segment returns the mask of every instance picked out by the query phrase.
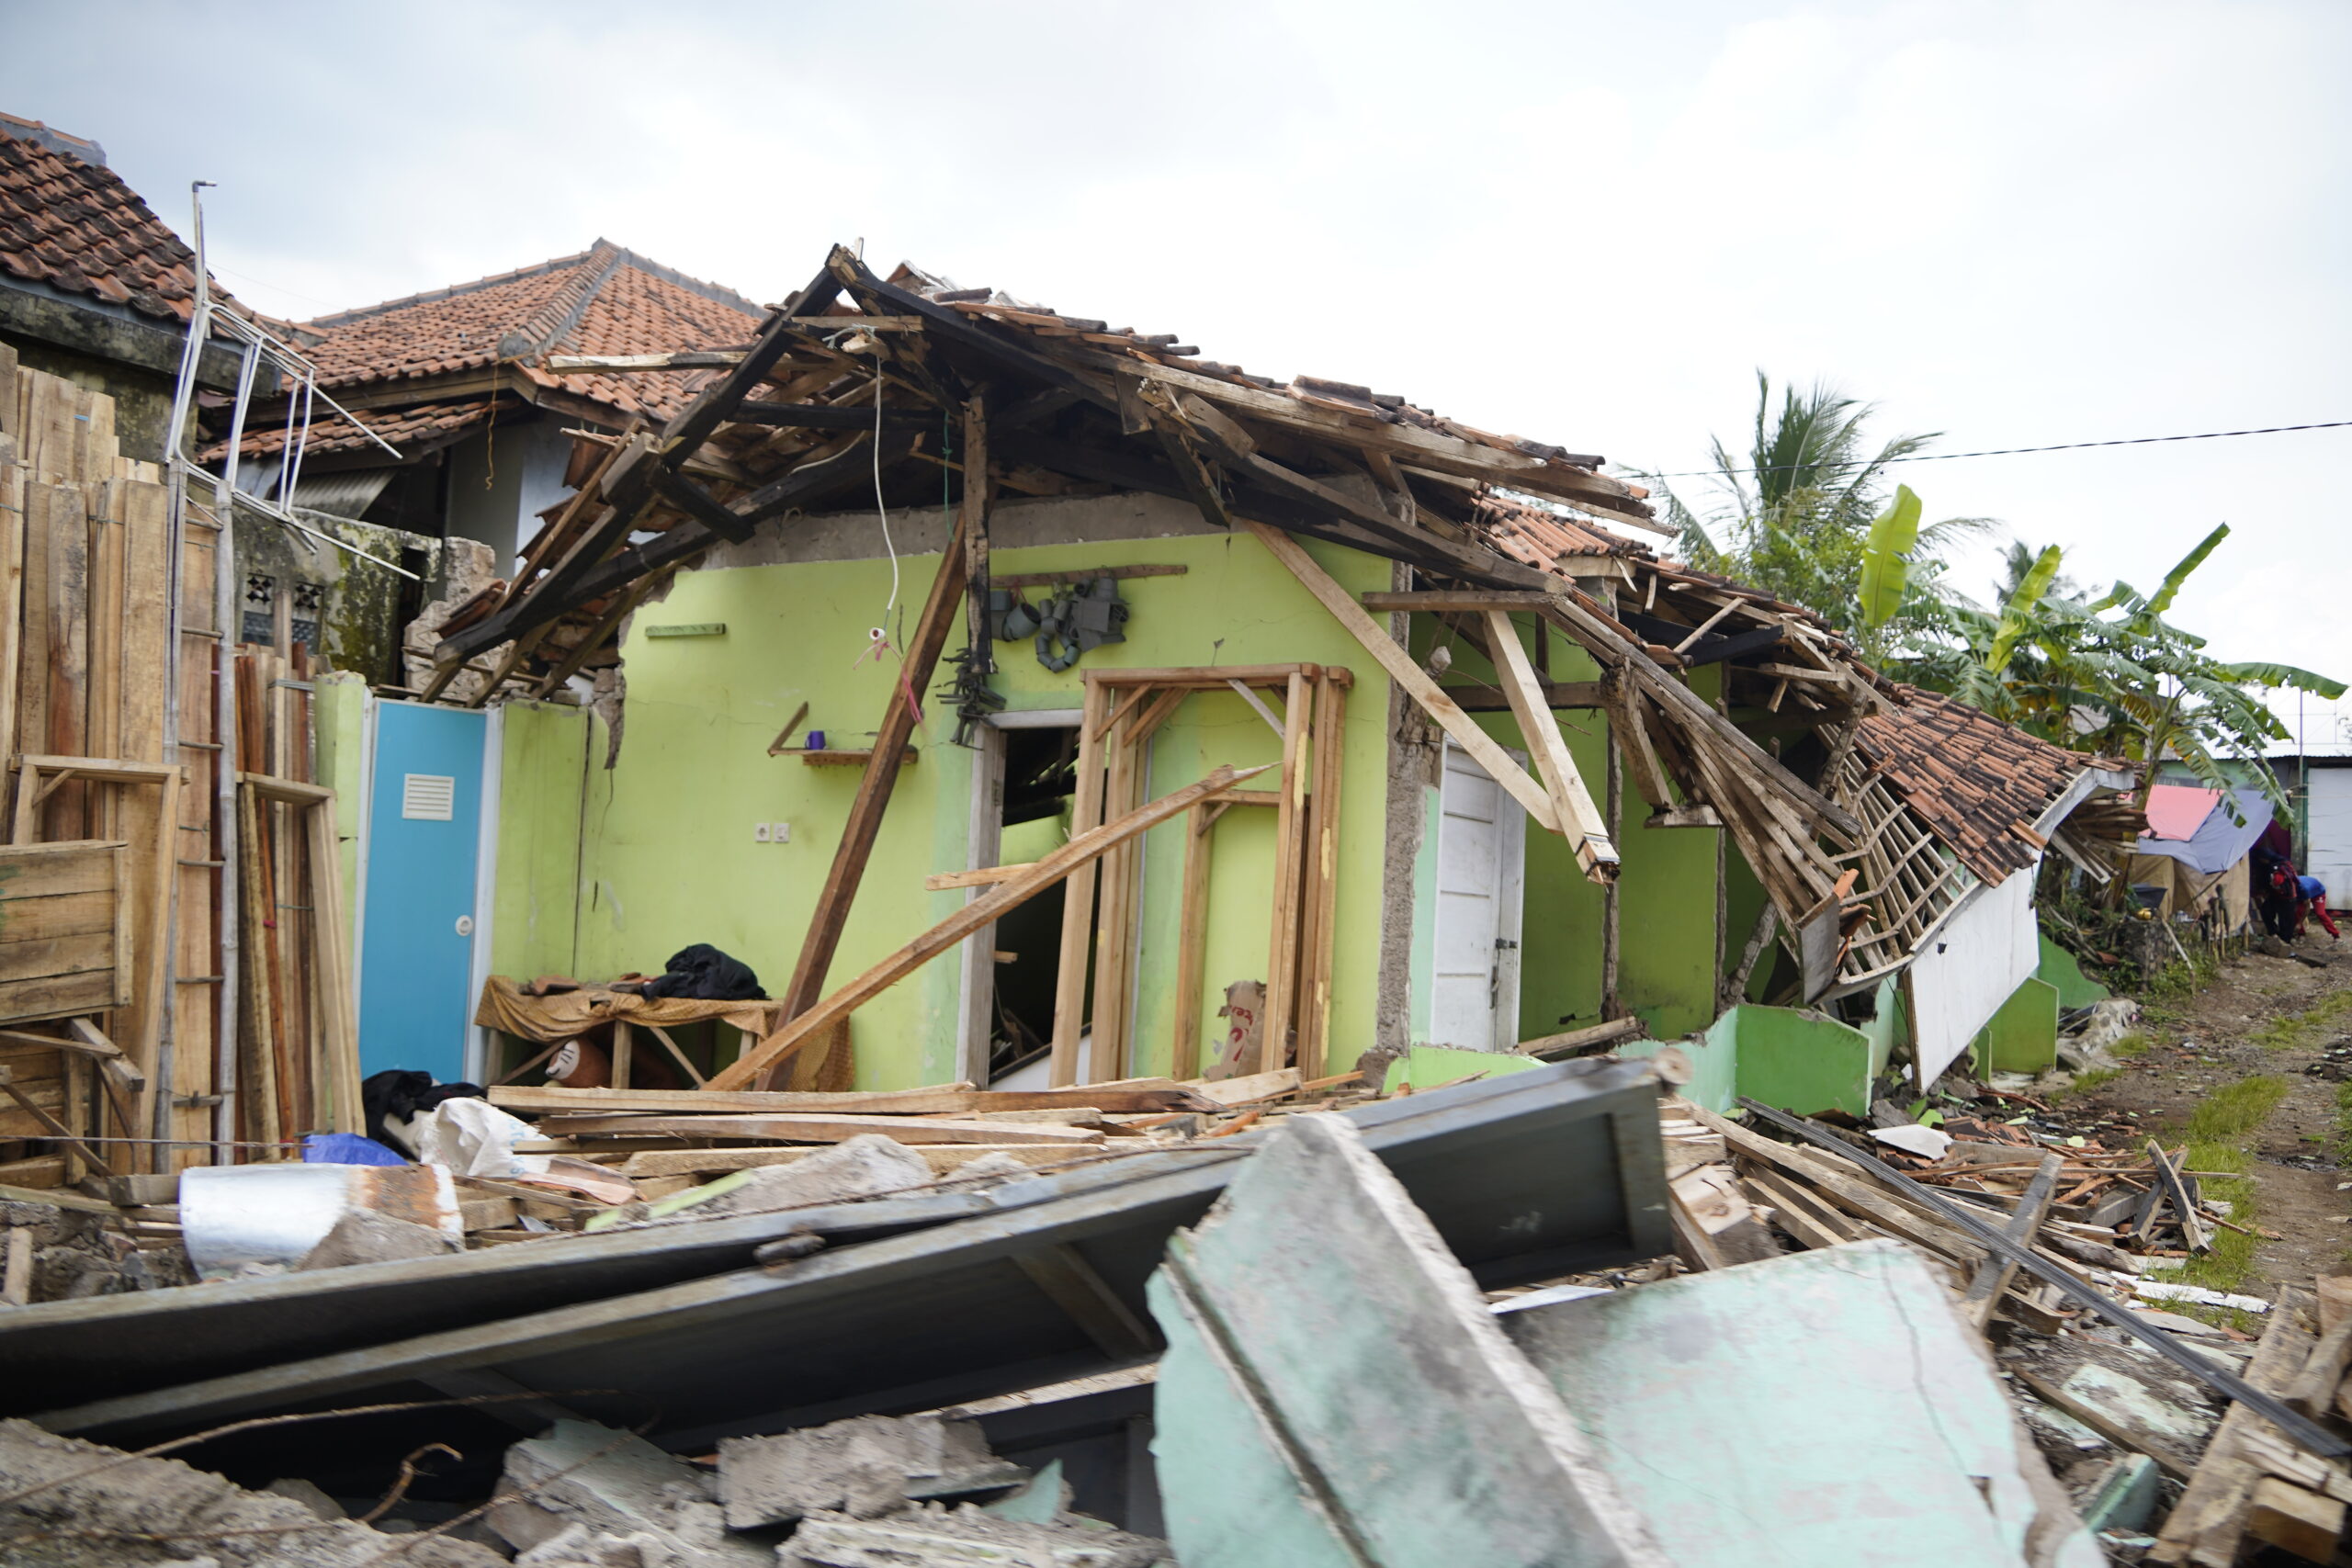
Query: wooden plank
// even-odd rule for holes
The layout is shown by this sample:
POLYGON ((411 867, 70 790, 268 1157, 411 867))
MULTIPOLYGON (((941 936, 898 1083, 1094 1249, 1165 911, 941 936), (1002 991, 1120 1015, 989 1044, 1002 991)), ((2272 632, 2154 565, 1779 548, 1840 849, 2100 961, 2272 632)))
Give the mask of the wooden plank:
MULTIPOLYGON (((645 1151, 630 1155, 615 1168, 621 1174, 635 1179, 673 1175, 709 1175, 788 1164, 824 1152, 820 1147, 770 1145, 752 1147, 645 1151)), ((934 1144, 906 1145, 926 1161, 935 1177, 952 1175, 963 1166, 994 1153, 1034 1167, 1056 1166, 1103 1156, 1119 1151, 1120 1145, 1035 1144, 934 1144)))
POLYGON ((1252 520, 1244 523, 1267 548, 1431 717, 1511 795, 1541 827, 1557 832, 1563 830, 1547 793, 1514 762, 1360 606, 1286 533, 1252 520))
MULTIPOLYGON (((1579 865, 1589 879, 1599 883, 1612 878, 1620 860, 1612 839, 1614 826, 1593 802, 1543 696, 1538 679, 1509 615, 1500 609, 1484 612, 1487 643, 1497 661, 1498 674, 1549 796, 1561 832, 1573 840, 1579 865)), ((1540 621, 1537 635, 1545 635, 1540 621)))
MULTIPOLYGON (((2024 1246, 2031 1246, 2056 1194, 2064 1158, 2056 1151, 2044 1152, 2037 1169, 2009 1222, 2003 1227, 2006 1234, 2024 1246)), ((1987 1258, 1977 1269, 1962 1298, 1960 1309, 1973 1325, 1983 1330, 2016 1273, 2017 1264, 2011 1259, 1987 1258)))
POLYGON ((1178 956, 1170 1068, 1172 1077, 1189 1078, 1198 1071, 1204 1007, 1202 989, 1205 982, 1206 911, 1213 844, 1210 835, 1216 815, 1209 802, 1197 803, 1187 812, 1185 851, 1180 902, 1178 956))
POLYGON ((2267 1474, 2255 1482, 2245 1515, 2245 1535, 2310 1562, 2327 1562, 2335 1561, 2347 1511, 2343 1502, 2267 1474))
POLYGON ((964 593, 969 518, 960 517, 941 560, 895 683, 869 760, 865 769, 789 983, 782 996, 782 1016, 787 1022, 812 1008, 820 998, 898 778, 900 758, 919 716, 907 693, 926 693, 964 593))
POLYGON ((86 892, 20 897, 0 889, 0 949, 11 943, 112 931, 117 900, 111 889, 101 889, 86 892))
POLYGON ((78 840, 66 842, 0 846, 0 910, 19 900, 98 892, 113 895, 120 887, 119 857, 127 846, 119 841, 78 840))
POLYGON ((1105 851, 1189 808, 1200 797, 1265 769, 1238 772, 1222 765, 1201 781, 1072 840, 1039 862, 1023 878, 1005 883, 966 906, 808 1010, 792 1019, 710 1080, 709 1088, 730 1090, 744 1087, 757 1072, 780 1060, 805 1041, 971 933, 1097 859, 1105 851))
POLYGON ((1301 883, 1303 870, 1304 791, 1306 780, 1305 750, 1311 714, 1307 682, 1303 674, 1294 673, 1286 682, 1282 756, 1275 833, 1275 871, 1267 971, 1267 998, 1260 1030, 1258 1057, 1246 1065, 1255 1073, 1289 1066, 1296 1028, 1296 978, 1299 955, 1301 883))
MULTIPOLYGON (((46 666, 47 713, 43 750, 56 754, 88 755, 90 592, 89 527, 79 487, 52 486, 49 511, 48 572, 43 587, 48 598, 46 666)), ((75 840, 89 836, 90 824, 84 788, 71 784, 52 796, 42 815, 45 838, 75 840)))
MULTIPOLYGON (((1097 875, 1091 861, 1076 868, 1065 884, 1048 1081, 1057 1088, 1078 1083, 1081 1071, 1078 1047, 1084 1029, 1091 934, 1093 924, 1097 875)), ((1084 677, 1084 695, 1075 772, 1070 833, 1074 840, 1097 829, 1103 822, 1103 793, 1107 784, 1102 731, 1111 707, 1110 685, 1091 671, 1084 677)))
POLYGON ((110 971, 116 958, 116 914, 111 907, 103 928, 85 933, 0 942, 0 985, 110 971))
MULTIPOLYGON (((0 443, 0 760, 15 754, 20 695, 19 663, 23 645, 27 469, 9 461, 6 443, 0 443)), ((12 399, 5 378, 0 378, 0 409, 14 420, 12 399)), ((13 350, 0 349, 13 360, 13 350)))
POLYGON ((633 1135, 770 1139, 787 1142, 832 1143, 872 1133, 909 1144, 968 1143, 1081 1145, 1102 1143, 1106 1135, 1099 1129, 1015 1122, 842 1113, 829 1115, 777 1112, 737 1115, 665 1115, 551 1116, 541 1119, 540 1132, 553 1137, 633 1135))
POLYGON ((332 1131, 364 1132, 366 1120, 361 1103, 356 1021, 343 929, 343 900, 335 803, 332 798, 316 804, 304 814, 311 877, 311 931, 320 1015, 319 1051, 325 1067, 323 1089, 331 1099, 332 1115, 323 1118, 332 1131))
MULTIPOLYGON (((1136 887, 1139 867, 1139 843, 1128 840, 1104 853, 1098 871, 1102 884, 1093 948, 1094 978, 1087 1077, 1091 1082, 1121 1077, 1125 1060, 1136 939, 1136 887)), ((1103 723, 1103 739, 1109 754, 1102 811, 1106 818, 1123 818, 1142 803, 1144 762, 1126 721, 1149 699, 1149 688, 1140 688, 1103 723)))
POLYGON ((961 1084, 885 1091, 727 1091, 498 1087, 489 1091, 492 1104, 518 1113, 657 1112, 785 1112, 929 1115, 1089 1108, 1118 1113, 1146 1113, 1182 1109, 1209 1109, 1212 1103, 1170 1078, 1146 1078, 1079 1089, 1050 1090, 986 1090, 961 1084))
POLYGON ((1318 1077, 1326 1071, 1336 937, 1340 829, 1344 764, 1347 686, 1327 670, 1317 678, 1314 711, 1316 750, 1306 850, 1310 888, 1303 948, 1297 1066, 1306 1077, 1318 1077))
MULTIPOLYGON (((2144 1562, 2165 1564, 2195 1563, 2203 1568, 2226 1568, 2235 1561, 2244 1513, 2259 1472, 2245 1453, 2248 1437, 2278 1438, 2276 1428, 2243 1404, 2232 1404, 2211 1437, 2184 1492, 2158 1532, 2157 1544, 2147 1551, 2144 1562)), ((2284 1393, 2307 1359, 2314 1337, 2297 1324, 2293 1293, 2281 1292, 2244 1374, 2246 1382, 2267 1393, 2284 1393)))

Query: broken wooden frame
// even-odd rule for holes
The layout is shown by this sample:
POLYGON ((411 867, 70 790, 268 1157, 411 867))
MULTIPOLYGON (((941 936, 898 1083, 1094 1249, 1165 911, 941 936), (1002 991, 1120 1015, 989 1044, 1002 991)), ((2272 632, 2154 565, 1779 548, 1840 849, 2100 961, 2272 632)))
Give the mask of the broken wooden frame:
POLYGON ((707 1080, 707 1088, 716 1090, 739 1090, 883 990, 1013 908, 1091 863, 1108 850, 1182 812, 1199 798, 1266 769, 1242 771, 1221 766, 1201 781, 1132 811, 1117 820, 1077 835, 1055 852, 967 905, 809 1009, 789 1019, 774 1033, 707 1080))
POLYGON ((72 840, 47 844, 17 843, 0 849, 0 1022, 12 1024, 66 1020, 64 1036, 0 1029, 0 1046, 10 1047, 0 1072, 21 1122, 0 1105, 0 1137, 55 1140, 65 1150, 65 1176, 77 1180, 85 1162, 108 1177, 119 1172, 83 1139, 102 1139, 108 1111, 123 1138, 141 1137, 141 1095, 146 1077, 119 1060, 122 1055, 91 1020, 130 1003, 134 994, 131 874, 127 845, 119 841, 72 840), (27 1074, 27 1049, 55 1051, 55 1073, 27 1074), (93 1106, 93 1084, 105 1090, 100 1105, 93 1106))
MULTIPOLYGON (((1336 902, 1337 839, 1346 695, 1354 677, 1341 666, 1281 665, 1087 671, 1072 809, 1072 837, 1135 809, 1144 789, 1150 740, 1187 697, 1199 693, 1238 694, 1267 723, 1283 743, 1279 781, 1272 790, 1225 789, 1202 797, 1189 812, 1181 908, 1172 1059, 1186 1077, 1199 1056, 1210 826, 1233 805, 1264 805, 1275 809, 1274 869, 1261 1059, 1241 1068, 1249 1073, 1285 1066, 1294 1043, 1302 1070, 1323 1060, 1336 902), (1278 714, 1260 691, 1281 702, 1278 714)), ((1137 839, 1074 874, 1066 885, 1049 1082, 1055 1087, 1125 1077, 1132 1052, 1144 846, 1137 839), (1091 1023, 1091 1050, 1081 1065, 1079 1040, 1091 1023), (1090 967, 1094 1008, 1086 1017, 1090 967)))

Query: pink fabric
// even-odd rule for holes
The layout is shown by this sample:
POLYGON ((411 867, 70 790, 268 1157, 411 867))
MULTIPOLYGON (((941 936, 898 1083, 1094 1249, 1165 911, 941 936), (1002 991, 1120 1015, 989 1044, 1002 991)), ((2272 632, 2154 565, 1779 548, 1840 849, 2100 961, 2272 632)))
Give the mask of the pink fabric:
POLYGON ((2158 784, 2152 788, 2147 804, 2148 839, 2184 840, 2190 839, 2221 800, 2220 792, 2192 786, 2158 784))

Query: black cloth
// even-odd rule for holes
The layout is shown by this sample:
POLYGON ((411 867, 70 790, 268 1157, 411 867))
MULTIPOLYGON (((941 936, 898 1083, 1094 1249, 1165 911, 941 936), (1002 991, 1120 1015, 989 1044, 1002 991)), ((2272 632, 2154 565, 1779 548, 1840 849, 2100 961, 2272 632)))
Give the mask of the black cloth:
POLYGON ((669 958, 664 974, 643 984, 640 994, 651 998, 711 1000, 765 999, 766 995, 753 971, 748 965, 708 944, 695 943, 669 958))
POLYGON ((417 1153, 403 1133, 413 1118, 447 1100, 458 1098, 486 1098, 485 1089, 470 1083, 439 1084, 427 1073, 416 1070, 390 1069, 369 1076, 360 1086, 368 1137, 413 1160, 417 1153))

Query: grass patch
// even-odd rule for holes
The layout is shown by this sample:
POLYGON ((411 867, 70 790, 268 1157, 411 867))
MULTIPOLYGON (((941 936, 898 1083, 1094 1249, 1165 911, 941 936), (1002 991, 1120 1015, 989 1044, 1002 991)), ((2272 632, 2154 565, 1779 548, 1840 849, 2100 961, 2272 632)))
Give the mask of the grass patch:
POLYGON ((2046 1097, 2051 1104, 2063 1103, 2077 1096, 2088 1093, 2121 1076, 2123 1068, 2088 1068, 2075 1075, 2071 1084, 2052 1091, 2046 1097))
MULTIPOLYGON (((2276 1109, 2290 1089, 2290 1079, 2278 1075, 2257 1075, 2214 1089, 2199 1105, 2187 1126, 2188 1150, 2182 1164, 2188 1169, 2222 1174, 2201 1179, 2199 1195, 2229 1202, 2232 1222, 2251 1231, 2257 1225, 2258 1194, 2250 1174, 2254 1158, 2245 1140, 2276 1109)), ((2255 1276, 2256 1236, 2214 1224, 2212 1250, 2203 1255, 2148 1270, 2152 1277, 2227 1292, 2242 1292, 2255 1276)), ((2200 1311, 2191 1314, 2247 1331, 2232 1317, 2245 1314, 2200 1311)))
MULTIPOLYGON (((2352 1164, 2352 1081, 2336 1085, 2336 1109, 2331 1151, 2341 1164, 2352 1164)), ((2352 1255, 2348 1255, 2347 1260, 2352 1260, 2352 1255)))
POLYGON ((2186 1129, 2193 1148, 2188 1168, 2202 1170, 2244 1169, 2243 1166, 2206 1164, 2197 1157, 2194 1145, 2199 1144, 2233 1144, 2262 1123, 2289 1092, 2290 1082, 2284 1076, 2265 1074, 2254 1076, 2213 1089, 2199 1102, 2186 1129))
POLYGON ((2143 1056, 2155 1042, 2146 1032, 2135 1032, 2120 1038, 2109 1046, 2109 1053, 2116 1057, 2128 1060, 2143 1056))
POLYGON ((2331 992, 2311 1007, 2296 1013, 2284 1015, 2250 1032, 2247 1038, 2269 1049, 2295 1049, 2309 1046, 2347 1011, 2352 1011, 2352 989, 2331 992))

